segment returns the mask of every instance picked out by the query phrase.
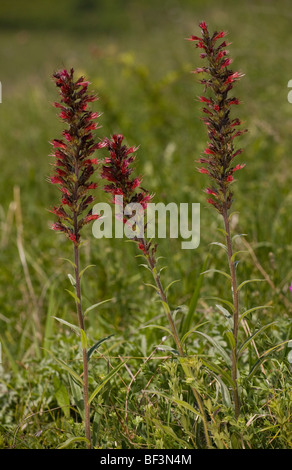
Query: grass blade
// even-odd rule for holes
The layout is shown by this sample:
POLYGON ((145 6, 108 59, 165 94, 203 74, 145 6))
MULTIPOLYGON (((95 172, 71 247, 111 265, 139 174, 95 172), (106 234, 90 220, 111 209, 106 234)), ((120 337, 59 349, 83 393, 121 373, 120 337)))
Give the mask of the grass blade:
POLYGON ((76 442, 87 442, 85 443, 90 444, 89 440, 87 438, 83 437, 73 437, 66 440, 66 441, 57 447, 57 449, 64 449, 68 447, 72 444, 76 442))
POLYGON ((109 374, 108 374, 100 385, 98 385, 92 394, 89 399, 89 405, 95 397, 102 389, 112 377, 114 377, 121 368, 127 361, 124 361, 117 365, 109 374))
POLYGON ((252 341, 262 332, 269 327, 275 324, 276 323, 275 321, 265 325, 258 330, 245 340, 243 344, 240 347, 238 351, 238 357, 239 357, 250 343, 252 341))
POLYGON ((112 334, 96 342, 87 352, 87 360, 89 361, 94 351, 98 349, 101 344, 113 336, 115 336, 112 334))
POLYGON ((83 381, 79 375, 69 366, 62 360, 57 358, 50 350, 47 350, 47 351, 56 362, 65 370, 78 382, 82 385, 83 385, 83 381))

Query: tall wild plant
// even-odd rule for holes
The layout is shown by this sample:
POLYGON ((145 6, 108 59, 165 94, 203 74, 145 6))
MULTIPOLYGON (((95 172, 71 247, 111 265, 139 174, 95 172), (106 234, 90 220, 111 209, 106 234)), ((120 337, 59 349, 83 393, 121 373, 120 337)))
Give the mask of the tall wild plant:
MULTIPOLYGON (((135 154, 136 148, 123 145, 124 135, 113 135, 111 139, 105 138, 101 146, 107 149, 108 153, 103 162, 101 176, 104 179, 109 183, 104 186, 105 191, 112 194, 113 198, 112 202, 116 204, 122 204, 121 210, 122 223, 127 224, 130 217, 124 209, 130 204, 140 204, 143 209, 140 214, 141 222, 136 224, 136 234, 133 240, 141 252, 141 255, 146 261, 145 267, 150 271, 155 283, 155 290, 159 296, 170 327, 170 333, 176 345, 181 365, 185 375, 191 385, 192 391, 198 406, 203 424, 206 442, 208 447, 212 447, 208 427, 208 422, 202 398, 196 386, 196 381, 190 364, 183 347, 183 343, 179 336, 168 301, 167 294, 167 288, 163 287, 160 275, 160 271, 157 266, 158 262, 156 256, 157 244, 145 237, 146 225, 144 222, 144 211, 151 200, 153 196, 145 189, 141 187, 142 177, 132 177, 134 169, 132 165, 135 160, 135 154)), ((139 206, 132 206, 134 210, 139 206)))
POLYGON ((233 328, 232 353, 231 358, 232 366, 233 391, 235 411, 235 415, 238 419, 240 411, 240 401, 238 389, 238 378, 237 355, 239 319, 238 287, 236 273, 236 263, 234 258, 230 228, 230 211, 233 200, 233 193, 231 187, 234 181, 234 173, 246 166, 240 163, 235 163, 237 156, 242 153, 242 149, 235 149, 235 139, 247 131, 239 128, 241 121, 237 118, 231 117, 231 111, 233 107, 239 104, 239 100, 234 96, 232 91, 235 84, 243 75, 233 71, 229 67, 233 61, 228 56, 227 48, 229 44, 225 40, 221 41, 227 34, 223 31, 210 34, 206 22, 200 22, 201 36, 192 36, 188 39, 196 43, 196 47, 202 50, 200 56, 207 64, 198 68, 193 73, 202 73, 204 78, 200 80, 206 93, 198 98, 203 104, 204 122, 207 128, 209 141, 203 155, 198 162, 204 165, 197 170, 209 177, 210 183, 206 190, 208 201, 222 216, 224 224, 227 252, 231 281, 233 304, 233 328))
POLYGON ((76 309, 82 344, 83 370, 83 386, 85 433, 87 439, 88 447, 91 447, 90 410, 88 387, 88 361, 84 315, 82 307, 81 282, 81 276, 79 260, 79 249, 81 242, 81 230, 85 225, 98 218, 89 207, 93 200, 90 191, 96 189, 97 184, 91 180, 97 168, 97 159, 91 157, 99 145, 94 142, 92 131, 98 128, 94 121, 100 115, 87 109, 88 104, 96 100, 95 96, 87 92, 89 82, 82 77, 75 81, 73 75, 73 68, 69 72, 65 70, 57 72, 53 75, 54 81, 60 92, 60 102, 54 103, 55 107, 61 110, 59 116, 67 126, 63 133, 63 139, 55 139, 51 142, 54 149, 53 155, 55 158, 53 175, 50 179, 51 183, 57 186, 61 193, 61 203, 57 206, 53 207, 52 212, 58 219, 52 228, 57 231, 62 233, 73 243, 75 282, 75 293, 76 309))

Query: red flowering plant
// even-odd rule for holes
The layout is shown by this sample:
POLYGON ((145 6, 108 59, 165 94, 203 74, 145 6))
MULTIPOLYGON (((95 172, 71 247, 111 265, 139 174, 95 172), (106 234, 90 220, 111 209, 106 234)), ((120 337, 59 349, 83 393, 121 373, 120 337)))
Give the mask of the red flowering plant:
POLYGON ((93 216, 90 206, 93 201, 93 197, 89 192, 97 187, 96 183, 91 180, 96 171, 98 162, 92 155, 99 146, 95 142, 92 132, 97 129, 97 124, 93 121, 98 118, 99 114, 88 110, 88 104, 94 102, 97 98, 88 92, 89 81, 85 81, 84 77, 74 80, 74 72, 72 68, 70 71, 64 70, 54 73, 53 78, 60 92, 60 102, 55 102, 54 106, 61 111, 59 116, 67 126, 63 133, 63 138, 52 140, 54 163, 54 173, 49 180, 52 184, 57 185, 61 193, 61 201, 59 205, 54 207, 51 211, 57 218, 56 223, 51 227, 55 230, 61 232, 73 242, 74 247, 75 293, 71 293, 75 299, 79 326, 82 342, 83 364, 83 393, 84 399, 85 433, 88 447, 91 447, 90 414, 90 409, 88 391, 88 359, 84 321, 84 315, 82 310, 81 287, 81 275, 79 265, 79 248, 81 240, 81 230, 85 225, 98 218, 97 214, 93 216))
POLYGON ((233 301, 233 325, 231 345, 232 374, 235 414, 237 418, 240 411, 240 405, 237 380, 237 350, 239 319, 238 290, 236 275, 236 262, 234 258, 230 230, 230 216, 229 212, 233 201, 233 194, 231 186, 234 181, 234 173, 243 168, 246 164, 236 163, 236 157, 242 153, 242 149, 235 149, 235 139, 244 133, 247 129, 240 129, 241 121, 237 118, 231 118, 232 107, 239 105, 239 101, 233 94, 234 85, 243 75, 230 69, 232 59, 228 57, 228 52, 226 48, 229 44, 225 39, 221 41, 227 35, 223 31, 210 34, 206 22, 200 22, 201 36, 191 36, 188 40, 196 42, 196 47, 202 50, 200 57, 207 63, 202 67, 197 68, 194 73, 201 73, 205 75, 200 81, 207 95, 200 96, 199 100, 203 105, 203 121, 206 125, 209 140, 203 156, 198 161, 204 166, 197 168, 199 172, 208 176, 210 180, 210 184, 205 191, 209 195, 208 202, 223 216, 226 240, 226 248, 229 264, 233 301))
MULTIPOLYGON (((124 136, 114 134, 111 139, 105 138, 99 147, 106 147, 110 155, 104 159, 101 173, 101 177, 110 183, 104 186, 104 191, 113 195, 112 203, 118 204, 122 201, 122 211, 117 217, 121 219, 126 225, 130 217, 124 214, 124 209, 130 204, 140 204, 143 212, 140 217, 144 219, 144 211, 153 197, 149 192, 141 187, 142 177, 131 177, 133 170, 131 165, 135 160, 136 147, 128 147, 123 144, 124 136)), ((137 242, 138 246, 144 253, 150 251, 150 244, 148 248, 144 236, 144 223, 139 232, 139 224, 137 224, 137 233, 132 240, 137 242)))
POLYGON ((80 242, 80 232, 83 226, 96 219, 97 215, 92 215, 92 210, 86 210, 93 201, 93 196, 88 194, 89 190, 96 189, 97 184, 90 179, 96 170, 97 160, 91 156, 98 147, 93 138, 92 131, 98 128, 94 120, 99 117, 98 113, 87 110, 88 103, 95 101, 96 96, 87 94, 88 82, 82 77, 75 81, 73 79, 73 69, 70 71, 64 70, 53 75, 56 85, 60 90, 61 102, 55 102, 54 106, 61 110, 59 117, 70 127, 63 131, 63 139, 54 139, 51 143, 54 148, 53 156, 55 157, 55 173, 50 179, 51 183, 58 185, 62 194, 61 203, 58 207, 54 207, 52 211, 57 217, 57 221, 52 228, 65 234, 77 247, 80 242))
POLYGON ((113 135, 111 139, 105 138, 99 146, 107 149, 108 154, 103 161, 101 173, 101 177, 109 183, 104 186, 105 192, 110 193, 113 197, 112 202, 116 204, 122 204, 123 211, 119 215, 125 225, 128 223, 130 217, 125 210, 128 204, 140 204, 142 208, 140 215, 142 222, 139 228, 137 226, 137 235, 132 238, 142 252, 141 256, 146 259, 148 265, 144 265, 151 273, 155 283, 155 289, 160 298, 169 323, 170 328, 169 332, 175 342, 177 349, 177 353, 185 375, 191 385, 192 390, 199 409, 203 425, 206 442, 208 447, 211 447, 211 442, 209 434, 207 417, 205 411, 203 401, 197 389, 193 384, 195 379, 187 358, 183 348, 183 343, 179 337, 166 294, 167 290, 163 288, 160 276, 160 271, 157 266, 157 260, 156 256, 157 244, 146 238, 145 234, 147 226, 145 222, 145 212, 148 203, 152 200, 153 196, 145 189, 141 187, 142 178, 133 176, 134 169, 132 165, 135 160, 136 147, 128 147, 122 143, 124 139, 123 135, 113 135))

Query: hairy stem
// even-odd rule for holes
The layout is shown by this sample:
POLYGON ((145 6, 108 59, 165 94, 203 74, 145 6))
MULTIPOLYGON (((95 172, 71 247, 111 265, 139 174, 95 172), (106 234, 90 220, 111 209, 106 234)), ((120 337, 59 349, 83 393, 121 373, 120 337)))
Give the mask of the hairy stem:
MULTIPOLYGON (((91 441, 90 418, 90 406, 88 402, 89 396, 88 371, 88 367, 87 352, 85 348, 82 348, 83 364, 83 397, 84 401, 85 429, 85 435, 89 442, 87 443, 88 448, 92 448, 91 441)), ((76 289, 76 294, 79 302, 76 302, 79 327, 84 331, 84 320, 82 311, 81 296, 81 288, 79 262, 79 249, 77 245, 74 245, 75 271, 76 289)))
POLYGON ((233 317, 233 331, 234 345, 232 348, 231 360, 232 362, 232 378, 234 383, 233 392, 234 400, 235 414, 236 420, 239 416, 240 412, 240 403, 238 390, 237 373, 237 348, 238 340, 239 318, 239 312, 238 295, 236 273, 236 267, 233 258, 233 251, 230 232, 230 225, 226 206, 222 214, 224 222, 226 237, 227 252, 230 272, 231 277, 232 293, 234 310, 233 317))

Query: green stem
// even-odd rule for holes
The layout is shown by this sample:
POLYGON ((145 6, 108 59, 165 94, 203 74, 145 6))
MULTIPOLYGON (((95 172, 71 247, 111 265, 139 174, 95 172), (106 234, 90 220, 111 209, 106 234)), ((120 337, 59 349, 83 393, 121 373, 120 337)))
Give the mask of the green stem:
POLYGON ((233 392, 234 399, 235 415, 236 419, 238 419, 240 412, 240 402, 238 389, 237 374, 237 348, 238 340, 239 318, 239 310, 238 293, 237 286, 236 269, 235 264, 233 260, 233 251, 230 232, 230 227, 228 213, 226 207, 223 214, 226 236, 227 253, 228 257, 229 266, 231 277, 232 293, 234 310, 233 319, 233 330, 234 346, 232 349, 231 357, 232 365, 232 378, 234 383, 233 392))
MULTIPOLYGON (((86 348, 82 348, 83 364, 83 392, 84 406, 85 424, 85 435, 88 440, 88 448, 92 448, 91 441, 90 418, 90 405, 88 401, 89 397, 88 364, 87 353, 86 348)), ((79 327, 84 331, 84 320, 82 312, 81 295, 81 288, 79 262, 79 249, 77 245, 74 245, 75 271, 76 289, 76 294, 79 302, 76 302, 79 327)))
MULTIPOLYGON (((74 232, 76 240, 76 243, 74 243, 74 253, 75 267, 76 295, 78 300, 76 303, 77 312, 79 327, 85 332, 84 319, 82 309, 81 286, 80 274, 79 259, 79 249, 78 242, 79 236, 78 219, 78 215, 76 209, 74 211, 73 223, 74 221, 74 232)), ((85 435, 88 441, 87 448, 92 448, 90 421, 89 387, 88 367, 87 350, 82 345, 83 371, 83 389, 84 411, 84 417, 85 435)), ((78 181, 79 175, 78 154, 77 152, 75 160, 75 174, 76 180, 74 192, 74 200, 78 201, 78 181)))

